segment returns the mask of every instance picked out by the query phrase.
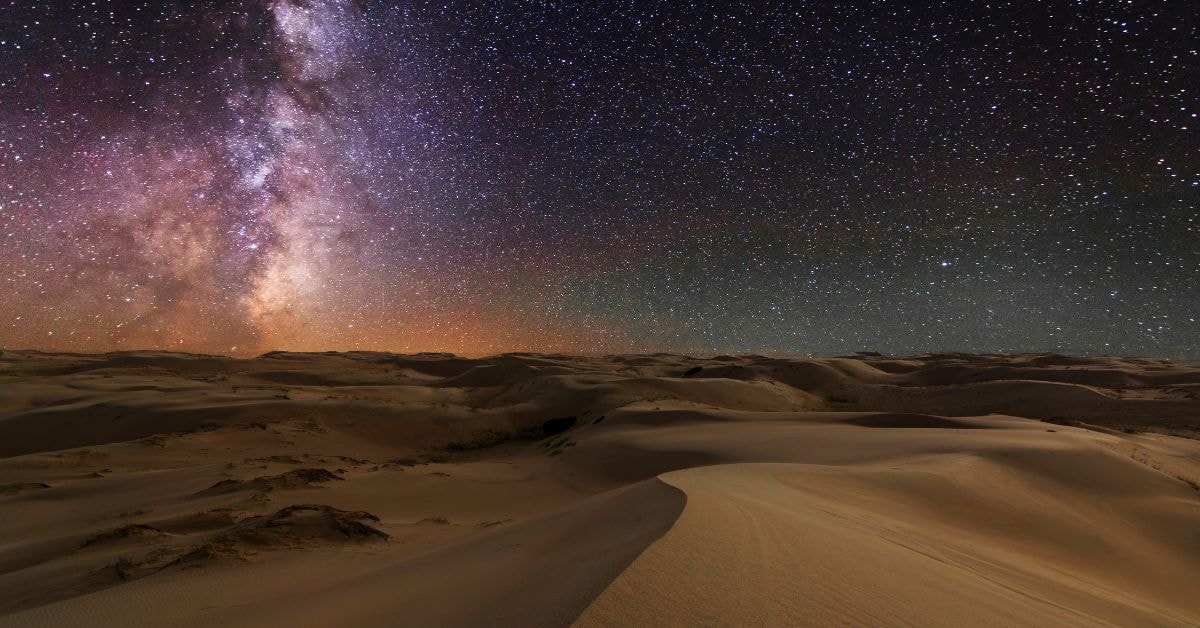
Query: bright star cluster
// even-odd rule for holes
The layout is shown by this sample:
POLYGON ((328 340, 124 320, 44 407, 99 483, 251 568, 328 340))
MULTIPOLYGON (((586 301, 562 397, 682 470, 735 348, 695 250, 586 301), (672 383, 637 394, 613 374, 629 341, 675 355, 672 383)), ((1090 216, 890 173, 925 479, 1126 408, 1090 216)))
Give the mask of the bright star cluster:
POLYGON ((645 352, 1050 351, 1200 358, 1200 14, 1189 3, 1112 0, 957 2, 572 2, 315 0, 145 1, 10 0, 0 6, 0 347, 85 351, 155 348, 244 355, 272 349, 308 350, 645 352))

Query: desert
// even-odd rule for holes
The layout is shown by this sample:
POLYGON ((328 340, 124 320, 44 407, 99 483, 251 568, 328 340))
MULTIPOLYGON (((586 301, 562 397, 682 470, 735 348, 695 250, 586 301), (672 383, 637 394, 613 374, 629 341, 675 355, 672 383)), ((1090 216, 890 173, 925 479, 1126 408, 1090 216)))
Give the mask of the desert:
POLYGON ((747 627, 1200 626, 1200 2, 1037 0, 986 2, 223 0, 219 2, 15 0, 0 9, 0 628, 747 627))
POLYGON ((245 359, 164 352, 63 354, 8 350, 0 355, 0 626, 197 626, 1054 625, 1186 626, 1200 622, 1200 367, 1152 359, 1031 354, 928 354, 900 358, 867 353, 836 357, 504 354, 480 359, 447 354, 273 353, 245 359))

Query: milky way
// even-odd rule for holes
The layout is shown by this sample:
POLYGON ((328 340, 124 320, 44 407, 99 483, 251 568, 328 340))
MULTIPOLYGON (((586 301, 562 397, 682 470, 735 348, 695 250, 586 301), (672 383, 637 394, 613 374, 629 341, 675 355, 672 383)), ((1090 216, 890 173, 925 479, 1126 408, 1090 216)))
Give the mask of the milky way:
POLYGON ((807 353, 1025 350, 1200 357, 1200 19, 1187 3, 1069 2, 915 3, 549 3, 292 0, 225 2, 13 2, 0 7, 0 346, 63 350, 159 348, 244 355, 266 350, 629 351, 807 353))

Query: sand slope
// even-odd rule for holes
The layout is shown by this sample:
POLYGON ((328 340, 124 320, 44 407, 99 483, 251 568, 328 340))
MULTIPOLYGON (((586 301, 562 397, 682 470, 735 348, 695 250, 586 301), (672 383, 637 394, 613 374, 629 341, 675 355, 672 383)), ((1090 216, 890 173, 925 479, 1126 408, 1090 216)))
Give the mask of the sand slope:
POLYGON ((248 360, 149 352, 74 355, 5 351, 0 358, 0 625, 356 625, 1061 625, 1197 625, 1200 615, 1200 383, 1200 368, 1142 359, 1027 355, 852 356, 817 360, 725 355, 705 360, 669 355, 588 357, 514 354, 476 360, 441 354, 271 354, 248 360))

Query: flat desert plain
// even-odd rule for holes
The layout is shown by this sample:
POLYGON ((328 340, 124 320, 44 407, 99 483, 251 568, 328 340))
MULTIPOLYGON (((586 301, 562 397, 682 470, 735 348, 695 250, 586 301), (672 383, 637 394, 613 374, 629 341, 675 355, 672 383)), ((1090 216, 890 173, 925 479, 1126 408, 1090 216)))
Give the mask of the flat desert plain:
POLYGON ((251 359, 149 352, 85 355, 0 351, 0 626, 487 626, 1070 625, 1200 626, 1200 391, 1200 368, 1148 359, 994 354, 934 354, 895 358, 866 353, 836 358, 507 355, 475 360, 446 354, 272 353, 251 359))

